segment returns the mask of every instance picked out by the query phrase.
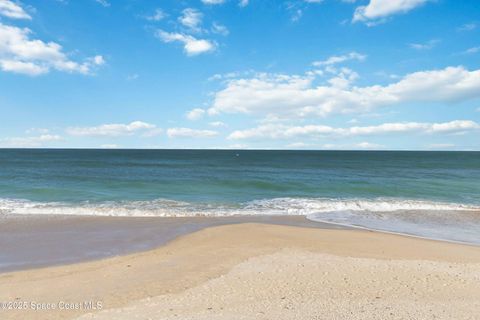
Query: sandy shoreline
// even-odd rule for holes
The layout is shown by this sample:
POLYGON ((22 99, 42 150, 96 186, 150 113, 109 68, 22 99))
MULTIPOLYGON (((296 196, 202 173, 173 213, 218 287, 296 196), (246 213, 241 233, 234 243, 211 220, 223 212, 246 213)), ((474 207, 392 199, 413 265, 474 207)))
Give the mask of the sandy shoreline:
POLYGON ((340 226, 307 220, 304 216, 279 216, 259 215, 253 216, 197 217, 112 217, 90 216, 46 215, 7 215, 0 217, 0 273, 91 261, 115 256, 131 254, 156 248, 180 236, 214 226, 243 223, 264 223, 317 228, 340 229, 347 228, 340 226))
MULTIPOLYGON (((477 296, 480 291, 480 247, 432 241, 359 230, 333 230, 253 223, 212 227, 180 237, 159 248, 150 251, 96 261, 63 266, 0 274, 0 301, 19 301, 57 304, 61 301, 73 307, 84 302, 101 303, 103 311, 85 315, 83 319, 255 319, 332 319, 402 319, 407 318, 472 319, 480 313, 480 303, 477 296)), ((93 311, 81 307, 75 310, 12 311, 0 310, 1 319, 71 319, 93 311)))

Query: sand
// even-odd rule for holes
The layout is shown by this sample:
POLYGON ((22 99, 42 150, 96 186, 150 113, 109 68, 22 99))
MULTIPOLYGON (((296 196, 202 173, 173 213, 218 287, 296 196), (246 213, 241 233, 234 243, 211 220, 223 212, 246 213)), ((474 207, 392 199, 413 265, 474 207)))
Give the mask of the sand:
POLYGON ((180 236, 213 226, 251 222, 320 228, 343 228, 337 225, 316 222, 308 220, 303 216, 277 216, 259 215, 255 216, 193 217, 111 217, 89 216, 49 215, 10 215, 0 215, 0 273, 96 260, 115 256, 124 255, 156 248, 180 236))
POLYGON ((74 305, 84 301, 101 302, 102 310, 46 310, 0 311, 1 319, 161 319, 475 319, 480 313, 480 248, 476 247, 358 230, 331 230, 260 224, 238 224, 208 228, 179 238, 155 250, 92 262, 10 273, 0 275, 0 301, 31 301, 56 304, 61 301, 74 305))

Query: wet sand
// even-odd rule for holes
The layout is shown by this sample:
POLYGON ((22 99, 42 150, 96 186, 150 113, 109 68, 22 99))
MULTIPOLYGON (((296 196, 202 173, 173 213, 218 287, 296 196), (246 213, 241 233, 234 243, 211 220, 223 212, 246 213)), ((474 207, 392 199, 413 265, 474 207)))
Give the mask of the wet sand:
POLYGON ((51 215, 8 215, 0 218, 0 273, 4 272, 87 261, 153 249, 166 243, 179 236, 213 226, 251 222, 289 225, 293 226, 331 228, 345 228, 338 226, 317 222, 310 221, 301 216, 244 216, 222 217, 190 217, 186 218, 162 217, 107 217, 51 215))
POLYGON ((193 233, 181 236, 154 250, 89 262, 0 274, 0 301, 24 301, 29 303, 27 310, 3 310, 0 315, 2 319, 72 319, 80 316, 84 319, 411 319, 474 319, 480 312, 478 296, 480 289, 480 247, 427 240, 360 230, 339 230, 256 223, 242 223, 207 228, 193 233), (31 302, 56 305, 56 310, 32 310, 31 302), (65 303, 70 306, 81 305, 75 309, 65 310, 65 303), (101 310, 93 310, 90 306, 101 306, 101 310))

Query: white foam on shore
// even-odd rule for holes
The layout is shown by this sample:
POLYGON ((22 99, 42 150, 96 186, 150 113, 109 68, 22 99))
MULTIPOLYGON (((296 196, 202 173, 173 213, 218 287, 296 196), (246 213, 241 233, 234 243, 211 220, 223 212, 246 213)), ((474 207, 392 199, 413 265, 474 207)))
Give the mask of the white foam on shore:
POLYGON ((179 217, 208 216, 215 217, 241 215, 303 215, 310 220, 315 221, 396 233, 419 236, 427 238, 469 243, 480 244, 480 207, 473 205, 419 200, 376 198, 378 199, 337 199, 315 198, 278 198, 272 199, 258 200, 236 205, 205 203, 192 203, 163 199, 144 201, 129 201, 96 203, 86 202, 75 204, 59 202, 35 202, 26 200, 8 199, 0 199, 0 217, 11 214, 20 215, 68 215, 134 217, 179 217))
POLYGON ((480 211, 478 206, 452 203, 415 200, 405 200, 380 198, 371 200, 363 199, 336 199, 314 198, 275 198, 273 199, 257 200, 238 205, 193 203, 164 199, 160 199, 145 201, 135 201, 103 202, 99 203, 85 202, 75 204, 63 202, 39 202, 17 199, 0 199, 0 214, 29 214, 111 216, 166 217, 215 216, 250 215, 303 215, 307 216, 319 213, 360 212, 384 212, 424 210, 431 211, 480 211))
POLYGON ((343 226, 410 236, 434 240, 440 240, 459 243, 480 245, 480 211, 450 210, 398 210, 389 212, 371 212, 345 211, 322 213, 318 213, 307 216, 309 220, 343 226))
POLYGON ((257 210, 274 211, 285 211, 289 214, 300 215, 308 215, 321 212, 325 213, 332 212, 350 211, 367 212, 389 212, 403 210, 457 210, 476 211, 480 210, 479 206, 468 205, 455 203, 437 202, 422 200, 410 200, 381 198, 373 199, 352 199, 294 198, 277 198, 275 199, 253 201, 246 207, 251 207, 257 210))

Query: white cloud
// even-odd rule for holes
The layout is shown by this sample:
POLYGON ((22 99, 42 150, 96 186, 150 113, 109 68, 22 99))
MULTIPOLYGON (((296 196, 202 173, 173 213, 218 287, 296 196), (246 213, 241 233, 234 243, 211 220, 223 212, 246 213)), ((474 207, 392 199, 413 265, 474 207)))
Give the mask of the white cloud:
POLYGON ((436 123, 432 124, 430 128, 427 129, 427 132, 436 133, 444 133, 459 132, 472 130, 476 130, 480 129, 480 125, 477 123, 473 121, 469 120, 456 120, 451 122, 443 123, 436 123))
POLYGON ((302 118, 317 116, 323 117, 333 113, 366 112, 379 107, 416 102, 432 103, 436 102, 445 103, 451 103, 480 97, 480 70, 469 71, 461 67, 449 67, 439 70, 422 71, 408 74, 398 81, 388 85, 374 85, 362 87, 354 86, 340 86, 334 81, 327 85, 315 85, 313 76, 306 76, 275 74, 257 74, 251 78, 232 79, 226 82, 226 87, 214 94, 213 101, 209 110, 209 114, 232 113, 257 114, 277 117, 302 118))
POLYGON ((299 149, 306 148, 310 146, 310 144, 302 142, 294 142, 296 143, 291 143, 287 145, 287 148, 291 148, 294 149, 298 148, 299 149))
POLYGON ((211 31, 214 33, 219 34, 225 36, 227 36, 229 33, 229 31, 227 27, 223 25, 219 24, 215 22, 212 25, 211 31))
POLYGON ((210 81, 220 80, 224 77, 223 76, 222 74, 214 74, 214 75, 209 77, 207 80, 210 81))
POLYGON ((133 74, 127 75, 126 79, 129 81, 133 81, 139 79, 140 76, 138 75, 140 74, 134 73, 133 74))
POLYGON ((477 24, 475 23, 467 23, 463 25, 456 29, 459 31, 471 31, 477 28, 477 24))
POLYGON ((99 126, 89 127, 75 127, 67 128, 66 132, 70 135, 77 136, 107 136, 114 137, 130 135, 140 132, 145 132, 147 133, 152 130, 158 129, 155 125, 147 123, 140 121, 135 121, 128 124, 104 124, 99 126))
POLYGON ((31 31, 27 28, 20 28, 13 26, 5 25, 0 23, 0 67, 3 71, 12 72, 34 76, 46 73, 53 69, 66 72, 76 72, 84 74, 90 74, 93 70, 95 66, 100 66, 105 62, 102 56, 96 56, 88 59, 84 62, 80 63, 70 60, 64 52, 61 46, 54 42, 50 42, 46 43, 37 39, 30 39, 31 31))
POLYGON ((0 0, 0 16, 4 16, 8 18, 17 19, 26 19, 31 20, 31 16, 20 6, 16 3, 10 0, 0 0))
POLYGON ((213 121, 215 122, 210 122, 209 124, 210 126, 219 128, 220 127, 227 127, 228 125, 223 122, 219 121, 213 121))
POLYGON ((304 11, 305 13, 309 5, 314 5, 318 4, 323 3, 324 0, 297 0, 295 1, 285 1, 285 6, 287 10, 290 15, 290 20, 293 22, 297 22, 303 17, 304 11))
POLYGON ((389 16, 401 13, 405 13, 415 8, 424 4, 430 0, 370 0, 367 6, 360 6, 356 8, 353 18, 353 22, 362 21, 372 25, 381 21, 389 16))
POLYGON ((328 80, 328 82, 332 87, 337 88, 341 88, 345 89, 349 88, 352 83, 359 78, 357 73, 347 68, 343 68, 336 72, 338 72, 336 76, 328 80))
POLYGON ((119 145, 115 144, 103 144, 99 147, 105 149, 116 149, 120 147, 119 145))
POLYGON ((167 136, 170 138, 201 138, 214 137, 214 136, 218 135, 218 132, 210 130, 199 130, 188 128, 169 128, 167 131, 167 136))
POLYGON ((260 138, 277 139, 281 139, 292 138, 301 136, 320 135, 329 135, 335 132, 334 128, 327 126, 316 125, 300 126, 289 126, 281 124, 264 124, 257 127, 249 129, 243 130, 238 130, 231 133, 227 138, 232 140, 253 139, 260 138))
POLYGON ((40 147, 44 146, 49 143, 61 141, 64 139, 58 135, 43 134, 39 136, 25 137, 16 137, 0 139, 0 145, 7 147, 19 148, 40 147))
POLYGON ((209 5, 213 5, 222 4, 226 1, 224 0, 202 0, 203 3, 209 5))
POLYGON ((332 144, 334 143, 323 144, 320 149, 327 150, 360 150, 358 149, 367 150, 378 150, 387 148, 383 145, 369 142, 359 142, 361 143, 349 144, 332 144))
POLYGON ((106 0, 95 0, 95 2, 96 2, 103 6, 104 7, 110 7, 111 4, 106 0))
POLYGON ((356 60, 361 61, 365 60, 366 56, 366 55, 355 52, 351 52, 349 53, 344 55, 338 56, 332 56, 330 57, 326 60, 313 62, 313 65, 318 67, 319 66, 327 66, 336 64, 344 62, 350 60, 356 60))
POLYGON ((480 52, 480 46, 476 47, 473 47, 468 49, 463 52, 465 54, 474 54, 480 52))
POLYGON ((162 9, 157 8, 154 13, 154 14, 144 17, 149 21, 154 21, 156 22, 161 20, 164 19, 166 15, 165 14, 162 9))
POLYGON ((367 142, 363 142, 356 144, 355 147, 362 149, 372 150, 379 149, 383 149, 385 146, 378 144, 367 142))
POLYGON ((25 62, 13 60, 0 60, 0 67, 3 71, 24 74, 32 76, 43 74, 48 72, 48 67, 37 65, 32 62, 25 62))
POLYGON ((218 148, 221 149, 229 149, 238 150, 245 149, 249 149, 249 145, 247 144, 232 144, 224 147, 218 148))
POLYGON ((105 64, 105 60, 103 56, 99 55, 97 55, 93 57, 87 59, 87 61, 89 61, 91 65, 95 65, 100 66, 105 64))
MULTIPOLYGON (((209 5, 218 5, 223 4, 227 1, 225 0, 201 0, 204 4, 209 5)), ((240 0, 238 4, 239 4, 240 7, 245 7, 249 4, 249 0, 240 0)))
POLYGON ((417 50, 427 50, 431 49, 441 41, 437 39, 433 39, 431 40, 430 40, 425 43, 413 43, 409 44, 410 47, 417 50))
POLYGON ((211 76, 206 80, 210 81, 218 81, 231 79, 236 78, 243 76, 251 75, 254 72, 250 70, 251 71, 241 72, 230 72, 222 74, 215 74, 211 76))
POLYGON ((178 18, 179 22, 186 27, 187 27, 194 31, 200 31, 200 26, 202 22, 203 16, 203 14, 197 10, 192 8, 187 8, 182 11, 182 15, 178 18))
POLYGON ((196 108, 187 112, 186 115, 187 119, 188 119, 193 121, 201 119, 204 115, 205 114, 205 110, 200 108, 196 108))
POLYGON ((296 22, 300 20, 302 18, 303 14, 303 10, 301 9, 291 9, 292 12, 291 16, 291 20, 292 22, 296 22))
POLYGON ((440 123, 427 123, 409 122, 389 123, 373 126, 359 126, 343 128, 339 128, 323 125, 290 126, 282 124, 264 124, 254 128, 243 130, 238 130, 231 133, 227 138, 235 140, 265 138, 272 139, 286 139, 305 136, 306 137, 324 137, 328 136, 345 137, 372 135, 382 135, 386 134, 415 132, 427 134, 442 134, 457 133, 475 130, 480 130, 480 124, 469 120, 455 120, 450 122, 440 123))
POLYGON ((49 133, 49 129, 43 128, 31 128, 25 131, 26 134, 35 134, 35 133, 44 135, 49 133))
POLYGON ((175 42, 181 42, 184 46, 184 50, 186 54, 192 56, 200 54, 215 51, 216 47, 215 43, 208 40, 202 39, 198 39, 190 35, 183 34, 179 33, 172 33, 166 32, 162 30, 157 30, 156 35, 159 39, 166 43, 175 42))

